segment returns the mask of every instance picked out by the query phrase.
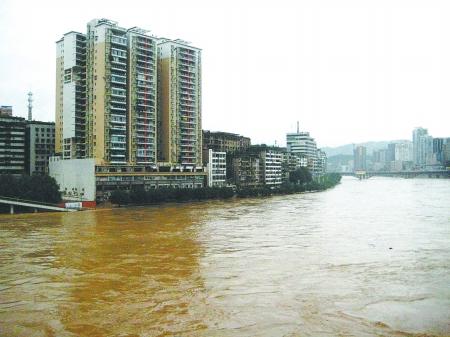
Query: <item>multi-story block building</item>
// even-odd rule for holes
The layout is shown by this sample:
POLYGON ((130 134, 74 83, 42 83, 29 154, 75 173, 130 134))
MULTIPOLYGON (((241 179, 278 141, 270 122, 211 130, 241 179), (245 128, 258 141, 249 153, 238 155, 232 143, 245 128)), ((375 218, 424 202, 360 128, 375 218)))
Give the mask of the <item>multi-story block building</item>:
POLYGON ((448 169, 450 169, 450 138, 446 138, 442 148, 443 162, 444 167, 445 167, 448 169))
POLYGON ((202 139, 201 116, 201 50, 192 46, 181 40, 170 41, 172 40, 161 39, 158 45, 158 84, 159 88, 158 119, 159 130, 158 135, 158 150, 160 161, 174 164, 193 167, 202 165, 202 139))
POLYGON ((301 167, 307 167, 307 159, 306 157, 294 155, 286 151, 283 151, 282 156, 283 154, 282 165, 282 178, 285 182, 289 179, 289 174, 294 171, 300 168, 301 167))
POLYGON ((327 170, 327 156, 325 152, 323 150, 319 149, 317 151, 317 165, 316 172, 320 174, 325 174, 327 170))
POLYGON ((394 160, 397 161, 404 162, 408 162, 413 160, 413 145, 411 141, 403 141, 395 143, 394 156, 394 160))
POLYGON ((17 175, 26 173, 26 168, 25 164, 26 158, 25 146, 26 126, 25 118, 11 116, 2 114, 0 117, 0 174, 13 174, 17 175))
POLYGON ((12 116, 12 106, 0 106, 0 115, 7 116, 12 116))
POLYGON ((251 141, 249 137, 245 137, 237 134, 225 132, 212 132, 208 130, 203 130, 203 150, 207 151, 210 149, 215 150, 213 151, 227 152, 227 154, 232 154, 237 152, 241 152, 246 150, 251 146, 251 141))
POLYGON ((273 188, 282 185, 282 162, 283 156, 282 152, 278 149, 274 148, 265 148, 260 153, 260 161, 261 167, 260 171, 261 175, 261 181, 267 186, 273 188))
POLYGON ((251 146, 247 151, 239 153, 234 156, 232 161, 233 167, 232 171, 235 185, 242 187, 253 187, 265 185, 269 187, 276 187, 282 184, 283 176, 283 153, 282 149, 275 147, 271 147, 263 145, 257 145, 255 146, 251 146))
POLYGON ((28 121, 26 125, 26 172, 31 175, 34 174, 48 174, 49 158, 55 154, 55 123, 52 122, 28 121))
POLYGON ((242 153, 232 158, 233 171, 232 169, 233 177, 233 181, 237 186, 244 187, 256 187, 262 185, 260 170, 260 159, 257 154, 249 153, 242 153))
POLYGON ((222 186, 226 186, 226 168, 227 170, 226 161, 226 152, 219 152, 209 149, 208 153, 207 158, 208 165, 207 163, 208 181, 208 186, 213 187, 222 186))

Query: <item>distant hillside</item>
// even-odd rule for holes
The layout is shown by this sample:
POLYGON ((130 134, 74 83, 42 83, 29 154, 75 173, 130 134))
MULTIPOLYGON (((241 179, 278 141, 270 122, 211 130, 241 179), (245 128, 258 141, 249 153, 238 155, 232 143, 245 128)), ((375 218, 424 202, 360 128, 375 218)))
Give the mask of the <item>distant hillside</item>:
POLYGON ((353 147, 359 145, 367 147, 367 156, 371 156, 373 151, 387 148, 389 143, 400 141, 398 140, 393 141, 375 141, 356 144, 348 144, 336 147, 325 147, 321 149, 327 153, 327 157, 331 157, 339 155, 353 155, 353 147))

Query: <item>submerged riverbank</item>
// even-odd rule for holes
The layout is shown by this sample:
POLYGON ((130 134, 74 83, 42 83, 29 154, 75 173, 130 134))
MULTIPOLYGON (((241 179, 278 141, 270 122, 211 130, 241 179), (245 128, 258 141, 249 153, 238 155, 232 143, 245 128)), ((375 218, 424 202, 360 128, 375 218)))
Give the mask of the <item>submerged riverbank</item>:
POLYGON ((278 187, 271 187, 266 186, 260 187, 247 187, 234 189, 230 187, 208 187, 192 189, 193 188, 161 188, 153 190, 145 190, 142 186, 138 186, 129 191, 117 190, 113 192, 110 199, 111 203, 121 206, 130 205, 136 205, 159 204, 169 202, 190 201, 223 199, 228 199, 234 197, 242 198, 251 197, 265 197, 275 195, 285 195, 305 192, 322 191, 333 187, 340 183, 342 177, 338 174, 326 174, 315 180, 305 183, 292 183, 286 182, 278 187))

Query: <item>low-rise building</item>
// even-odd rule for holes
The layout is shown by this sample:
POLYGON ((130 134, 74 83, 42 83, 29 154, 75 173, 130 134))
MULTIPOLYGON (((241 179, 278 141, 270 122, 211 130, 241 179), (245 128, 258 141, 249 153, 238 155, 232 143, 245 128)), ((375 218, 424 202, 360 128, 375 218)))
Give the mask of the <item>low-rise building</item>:
POLYGON ((24 118, 11 116, 6 114, 0 114, 0 174, 12 174, 17 175, 26 173, 26 168, 25 164, 26 158, 25 146, 26 122, 24 118))
POLYGON ((208 184, 209 187, 218 187, 226 185, 226 152, 217 152, 209 149, 207 156, 207 162, 208 184))
POLYGON ((49 160, 49 175, 55 179, 59 186, 63 201, 95 202, 96 198, 96 187, 95 164, 95 160, 92 158, 80 159, 63 159, 60 157, 51 157, 49 160))
POLYGON ((200 188, 206 186, 206 172, 202 169, 187 169, 183 167, 151 165, 96 165, 95 160, 91 158, 83 159, 66 159, 64 160, 59 157, 51 157, 49 167, 49 174, 57 181, 64 200, 79 201, 86 201, 91 203, 97 200, 107 200, 113 191, 119 189, 128 191, 137 186, 141 186, 147 190, 167 187, 178 188, 200 188))

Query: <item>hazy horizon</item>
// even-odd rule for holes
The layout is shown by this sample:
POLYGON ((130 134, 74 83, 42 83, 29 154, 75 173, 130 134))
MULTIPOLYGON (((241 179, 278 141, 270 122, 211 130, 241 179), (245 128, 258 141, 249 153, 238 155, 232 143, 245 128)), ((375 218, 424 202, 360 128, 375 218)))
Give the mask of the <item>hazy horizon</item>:
POLYGON ((202 49, 203 105, 203 129, 237 133, 250 137, 253 143, 285 145, 286 132, 295 132, 297 120, 301 130, 308 131, 320 147, 335 147, 351 143, 411 139, 413 127, 423 126, 433 137, 450 137, 450 43, 450 3, 442 1, 302 1, 298 3, 261 1, 255 5, 233 1, 211 3, 204 1, 157 3, 138 1, 126 6, 116 1, 40 2, 13 1, 7 0, 0 3, 0 43, 4 47, 0 64, 2 79, 0 86, 0 105, 12 105, 14 115, 27 116, 27 92, 32 90, 35 101, 33 115, 36 120, 54 121, 55 77, 55 42, 67 32, 73 30, 85 33, 87 22, 95 18, 108 18, 127 28, 135 26, 150 30, 156 36, 183 39, 202 49))

